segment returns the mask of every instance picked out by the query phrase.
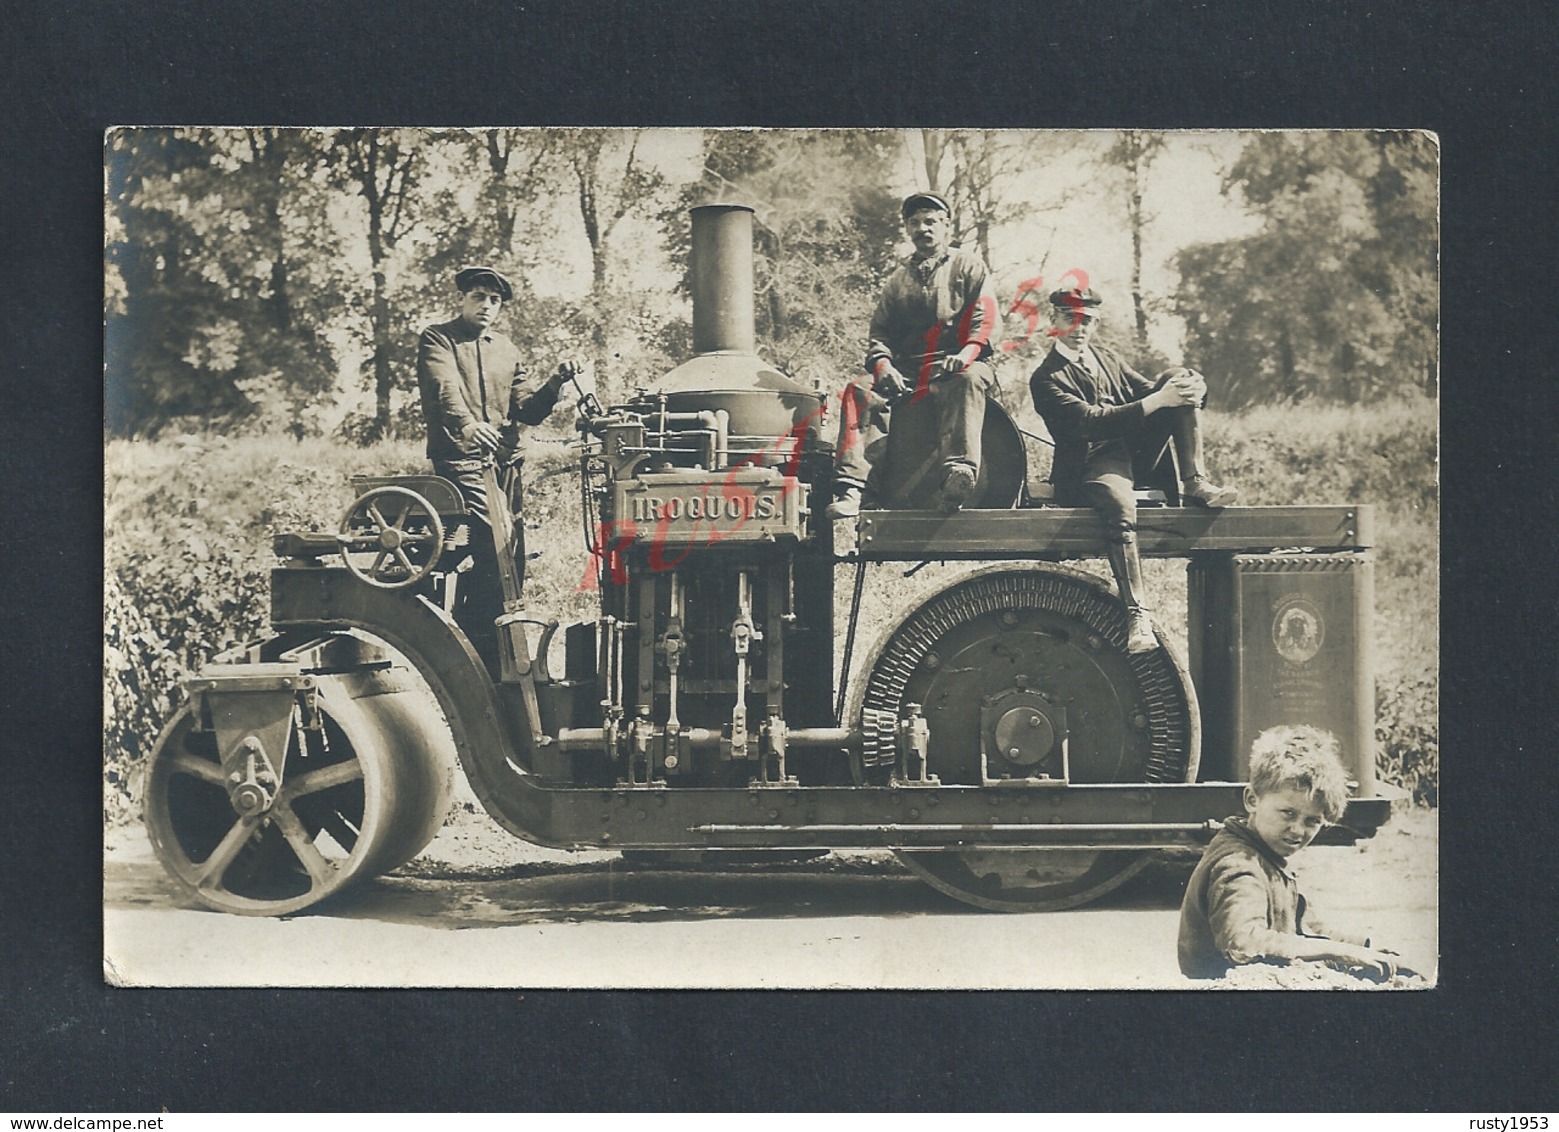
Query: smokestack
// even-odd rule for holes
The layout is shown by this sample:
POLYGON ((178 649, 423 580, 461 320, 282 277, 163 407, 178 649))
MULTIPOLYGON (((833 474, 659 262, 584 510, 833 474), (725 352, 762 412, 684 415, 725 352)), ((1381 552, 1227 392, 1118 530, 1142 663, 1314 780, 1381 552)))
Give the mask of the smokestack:
POLYGON ((691 208, 692 237, 690 266, 694 354, 660 379, 653 392, 674 412, 726 412, 733 459, 754 459, 764 466, 781 466, 791 457, 792 445, 778 442, 799 426, 807 432, 808 444, 821 445, 822 394, 808 390, 761 358, 756 349, 752 231, 754 210, 745 204, 714 204, 691 208))
POLYGON ((691 258, 694 351, 699 354, 718 353, 756 354, 752 228, 753 208, 738 204, 713 204, 691 208, 692 233, 691 258))

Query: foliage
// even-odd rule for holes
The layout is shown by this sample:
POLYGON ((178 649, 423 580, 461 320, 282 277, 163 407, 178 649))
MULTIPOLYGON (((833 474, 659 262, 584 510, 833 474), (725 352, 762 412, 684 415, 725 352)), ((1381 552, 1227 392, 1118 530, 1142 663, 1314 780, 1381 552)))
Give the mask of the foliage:
POLYGON ((1437 412, 1433 402, 1414 396, 1355 406, 1308 406, 1301 413, 1285 407, 1261 406, 1240 414, 1208 414, 1208 442, 1216 471, 1241 487, 1241 504, 1262 506, 1348 500, 1380 503, 1391 508, 1431 513, 1438 502, 1437 412))
POLYGON ((1261 230, 1252 236, 1186 248, 1176 257, 1182 280, 1172 306, 1186 324, 1188 361, 1206 373, 1215 404, 1229 407, 1312 398, 1360 401, 1417 390, 1433 390, 1436 374, 1438 301, 1436 155, 1432 139, 1420 133, 1327 131, 1318 133, 1266 133, 1251 142, 1225 178, 1224 192, 1237 194, 1264 220, 1261 230))
POLYGON ((624 348, 607 333, 643 305, 611 296, 610 238, 657 212, 661 175, 629 159, 622 164, 616 131, 346 129, 342 130, 166 128, 114 131, 106 152, 106 418, 111 435, 155 436, 190 418, 236 433, 327 435, 338 428, 352 436, 397 435, 396 413, 415 386, 414 338, 421 327, 448 314, 453 268, 472 260, 503 265, 517 285, 505 327, 518 341, 546 341, 558 355, 582 340, 624 348), (550 263, 558 201, 575 202, 574 222, 591 237, 595 285, 585 304, 536 295, 529 276, 550 263))
POLYGON ((1142 283, 1143 235, 1148 218, 1144 208, 1143 196, 1151 165, 1166 144, 1164 135, 1127 129, 1101 158, 1100 163, 1108 170, 1119 169, 1123 183, 1125 214, 1132 245, 1131 287, 1133 340, 1139 350, 1147 344, 1147 320, 1142 283))
POLYGON ((312 202, 302 183, 317 155, 306 131, 158 129, 114 132, 108 139, 106 169, 108 206, 106 349, 108 425, 118 433, 156 432, 171 419, 192 415, 231 423, 257 420, 262 427, 308 426, 307 406, 330 382, 323 328, 294 284, 299 241, 289 230, 289 213, 312 202))
POLYGON ((1428 676, 1409 677, 1399 676, 1391 681, 1378 683, 1376 717, 1377 771, 1381 779, 1406 788, 1415 804, 1434 807, 1438 805, 1438 683, 1428 676))

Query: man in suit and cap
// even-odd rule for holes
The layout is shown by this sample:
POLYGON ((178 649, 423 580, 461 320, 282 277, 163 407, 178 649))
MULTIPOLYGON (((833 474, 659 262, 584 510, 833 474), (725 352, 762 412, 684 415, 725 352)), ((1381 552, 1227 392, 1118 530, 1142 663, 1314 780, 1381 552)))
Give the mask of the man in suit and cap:
POLYGON ((951 216, 947 201, 932 192, 912 193, 900 206, 904 227, 916 250, 888 279, 871 320, 864 376, 848 388, 843 399, 833 504, 827 510, 831 518, 857 516, 871 470, 869 449, 886 425, 882 405, 927 399, 938 417, 942 446, 938 502, 944 510, 955 511, 970 498, 979 475, 986 396, 995 385, 990 338, 997 321, 997 306, 990 273, 977 254, 951 245, 951 216))
POLYGON ((1051 293, 1053 347, 1030 377, 1033 402, 1055 442, 1051 479, 1059 505, 1092 507, 1107 525, 1107 554, 1128 618, 1128 652, 1141 653, 1158 647, 1148 610, 1142 605, 1143 589, 1136 539, 1137 516, 1134 490, 1138 485, 1165 490, 1167 497, 1183 506, 1222 507, 1234 501, 1236 490, 1211 483, 1203 459, 1199 412, 1207 397, 1204 377, 1187 367, 1173 367, 1150 381, 1105 347, 1093 343, 1103 300, 1091 287, 1051 293))
POLYGON ((436 474, 455 482, 469 511, 472 568, 458 590, 455 618, 489 666, 496 671, 497 639, 493 621, 503 612, 503 596, 489 506, 507 506, 514 517, 515 538, 512 547, 518 578, 523 579, 524 557, 523 523, 520 517, 520 425, 539 425, 554 410, 564 384, 583 371, 582 363, 566 360, 546 382, 528 383, 518 350, 508 337, 493 329, 504 304, 514 297, 509 279, 492 267, 480 265, 461 268, 454 276, 459 297, 459 314, 454 320, 426 327, 419 336, 417 369, 420 398, 428 434, 426 450, 436 474), (492 463, 498 467, 506 499, 488 500, 484 471, 492 463))

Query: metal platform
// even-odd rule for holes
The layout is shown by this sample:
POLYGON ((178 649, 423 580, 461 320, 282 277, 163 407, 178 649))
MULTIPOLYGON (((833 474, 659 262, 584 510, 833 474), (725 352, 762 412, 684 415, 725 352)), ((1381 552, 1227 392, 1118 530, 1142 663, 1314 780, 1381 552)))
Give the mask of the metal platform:
MULTIPOLYGON (((863 511, 858 520, 856 549, 838 555, 841 560, 895 561, 948 560, 1059 560, 1101 556, 1107 530, 1091 509, 1041 507, 1009 510, 969 510, 946 514, 928 511, 863 511)), ((1213 510, 1198 508, 1143 508, 1138 513, 1139 553, 1155 557, 1184 557, 1203 552, 1260 553, 1282 550, 1353 551, 1369 548, 1374 540, 1374 517, 1371 505, 1333 505, 1325 506, 1236 507, 1213 510)))

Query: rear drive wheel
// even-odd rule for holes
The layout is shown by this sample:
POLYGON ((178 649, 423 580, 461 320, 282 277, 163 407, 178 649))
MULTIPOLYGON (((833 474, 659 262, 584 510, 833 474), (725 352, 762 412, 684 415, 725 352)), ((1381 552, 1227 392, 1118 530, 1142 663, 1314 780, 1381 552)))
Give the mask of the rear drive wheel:
MULTIPOLYGON (((1046 565, 1032 568, 995 567, 958 579, 913 610, 886 634, 871 660, 847 718, 859 719, 866 737, 859 774, 862 781, 886 782, 905 771, 893 746, 894 724, 911 704, 918 704, 930 730, 925 769, 944 786, 1041 793, 1075 784, 1195 781, 1200 737, 1194 690, 1180 661, 1165 647, 1146 654, 1127 654, 1124 609, 1105 583, 1089 574, 1046 565)), ((938 890, 977 907, 1005 911, 1057 910, 1085 903, 1111 891, 1141 870, 1148 858, 1142 851, 1098 849, 1040 849, 972 845, 952 849, 898 851, 904 864, 938 890)))

